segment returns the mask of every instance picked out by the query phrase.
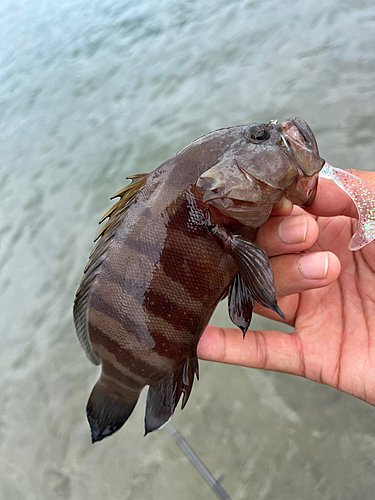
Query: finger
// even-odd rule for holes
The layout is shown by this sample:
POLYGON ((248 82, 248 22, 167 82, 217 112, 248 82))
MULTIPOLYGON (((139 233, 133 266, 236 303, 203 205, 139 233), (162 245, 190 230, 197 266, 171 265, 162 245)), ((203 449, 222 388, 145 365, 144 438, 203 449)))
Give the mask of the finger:
POLYGON ((278 300, 278 306, 284 315, 285 319, 283 319, 277 314, 272 310, 266 308, 256 303, 253 312, 265 318, 268 318, 287 325, 294 327, 299 306, 300 300, 300 294, 293 294, 278 300))
POLYGON ((297 375, 303 375, 304 371, 304 360, 302 356, 301 344, 297 335, 274 331, 248 331, 244 340, 240 330, 208 326, 204 332, 199 342, 197 350, 198 357, 205 360, 256 368, 285 372, 297 375))
POLYGON ((334 253, 330 252, 306 252, 308 253, 284 255, 272 258, 270 260, 276 286, 277 296, 280 299, 286 296, 312 289, 325 287, 333 283, 338 277, 340 273, 341 267, 340 261, 334 253))
POLYGON ((256 238, 256 243, 263 248, 269 257, 277 255, 299 252, 306 250, 314 244, 319 234, 319 229, 316 220, 311 216, 301 212, 299 215, 294 215, 287 217, 271 217, 264 225, 259 228, 256 238))
POLYGON ((306 211, 315 215, 326 216, 330 216, 345 215, 353 218, 357 217, 357 212, 354 204, 349 196, 332 181, 325 179, 320 179, 318 185, 317 194, 313 203, 311 206, 306 208, 306 211))
MULTIPOLYGON (((285 317, 285 324, 294 325, 296 312, 299 302, 298 294, 308 290, 326 287, 332 284, 339 276, 341 269, 340 261, 336 255, 330 252, 316 252, 312 253, 294 254, 280 256, 271 258, 270 261, 274 276, 278 304, 285 317)), ((280 317, 274 312, 256 304, 254 312, 266 317, 280 321, 280 317)))
MULTIPOLYGON (((347 193, 337 186, 333 181, 326 179, 319 179, 317 193, 314 201, 311 206, 306 208, 309 213, 320 216, 333 216, 342 215, 354 218, 358 218, 358 213, 355 205, 347 193)), ((375 180, 375 174, 371 172, 362 172, 353 170, 348 172, 350 172, 366 181, 370 184, 375 180)))

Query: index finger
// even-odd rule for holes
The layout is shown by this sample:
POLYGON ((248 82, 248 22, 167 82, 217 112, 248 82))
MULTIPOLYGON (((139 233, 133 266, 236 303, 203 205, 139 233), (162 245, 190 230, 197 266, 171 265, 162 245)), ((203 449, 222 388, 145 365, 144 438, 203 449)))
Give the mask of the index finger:
POLYGON ((294 334, 288 335, 283 332, 277 331, 248 331, 244 339, 241 331, 239 330, 228 328, 222 328, 211 326, 207 326, 199 342, 197 350, 198 357, 205 360, 248 367, 289 373, 297 375, 303 375, 303 369, 304 364, 301 358, 301 346, 299 337, 294 334))

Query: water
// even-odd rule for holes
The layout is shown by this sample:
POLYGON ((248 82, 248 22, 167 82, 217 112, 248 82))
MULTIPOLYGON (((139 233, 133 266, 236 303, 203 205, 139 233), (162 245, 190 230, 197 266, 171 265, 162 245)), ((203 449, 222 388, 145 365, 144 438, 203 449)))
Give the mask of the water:
MULTIPOLYGON (((305 118, 315 132, 323 158, 338 167, 374 169, 375 125, 375 9, 373 2, 339 1, 234 1, 60 0, 2 0, 0 7, 0 231, 1 281, 0 498, 5 500, 114 499, 211 499, 213 494, 164 429, 143 439, 143 403, 139 404, 129 423, 114 437, 92 446, 84 413, 86 400, 99 372, 87 360, 76 339, 71 316, 72 301, 97 230, 97 222, 109 206, 108 197, 126 184, 126 175, 151 170, 197 136, 220 127, 298 115, 305 118)), ((173 422, 217 478, 223 474, 223 485, 233 499, 373 499, 374 485, 375 443, 374 408, 332 389, 286 375, 201 363, 202 375, 184 412, 177 411, 173 422)), ((215 323, 228 324, 224 309, 215 314, 215 323)), ((254 327, 265 326, 257 320, 254 327)))

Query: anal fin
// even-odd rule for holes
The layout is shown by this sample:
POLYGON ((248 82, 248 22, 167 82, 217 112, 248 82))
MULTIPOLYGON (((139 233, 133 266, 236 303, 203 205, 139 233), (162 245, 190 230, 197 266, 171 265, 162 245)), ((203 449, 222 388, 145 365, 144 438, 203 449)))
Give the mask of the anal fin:
POLYGON ((186 405, 190 396, 194 380, 194 373, 199 379, 198 365, 198 361, 197 356, 193 358, 189 358, 187 359, 183 369, 183 382, 184 386, 182 390, 183 392, 183 398, 181 408, 182 410, 186 405))
POLYGON ((155 384, 150 385, 148 392, 145 419, 145 435, 153 431, 158 429, 168 421, 173 414, 182 394, 183 394, 182 409, 186 405, 190 395, 194 380, 194 374, 198 375, 198 361, 196 356, 185 360, 176 371, 165 376, 155 384))

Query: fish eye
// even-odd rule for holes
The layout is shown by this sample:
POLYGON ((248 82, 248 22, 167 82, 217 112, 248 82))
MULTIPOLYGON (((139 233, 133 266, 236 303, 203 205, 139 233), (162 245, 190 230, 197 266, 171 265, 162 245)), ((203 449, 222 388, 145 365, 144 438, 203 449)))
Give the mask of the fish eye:
POLYGON ((266 140, 270 137, 270 135, 267 129, 258 125, 251 125, 248 129, 246 133, 246 137, 252 141, 257 143, 262 142, 266 140))
POLYGON ((269 137, 269 132, 265 129, 261 129, 257 131, 253 137, 257 142, 260 142, 268 139, 269 137))

